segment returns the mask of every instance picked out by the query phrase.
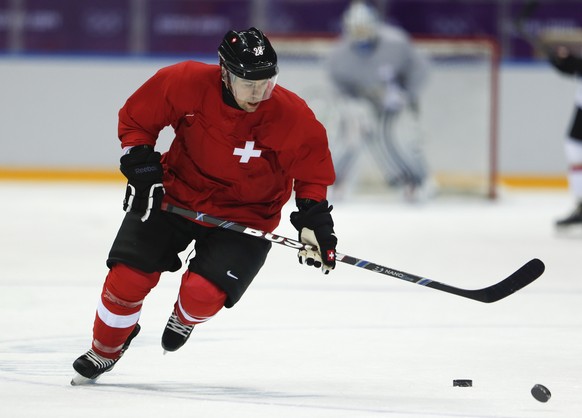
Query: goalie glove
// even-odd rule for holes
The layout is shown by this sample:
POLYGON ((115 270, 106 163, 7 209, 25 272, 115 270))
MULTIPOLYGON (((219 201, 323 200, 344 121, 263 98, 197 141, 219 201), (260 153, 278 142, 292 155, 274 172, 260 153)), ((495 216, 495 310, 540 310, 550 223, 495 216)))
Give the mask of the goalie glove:
POLYGON ((297 199, 297 206, 299 210, 291 213, 290 218, 292 224, 299 231, 299 239, 302 243, 317 247, 314 249, 303 249, 298 252, 299 263, 320 268, 325 275, 335 268, 336 262, 335 258, 337 241, 333 228, 334 224, 330 213, 334 206, 329 206, 327 200, 324 200, 319 203, 309 199, 297 199))
POLYGON ((554 51, 550 53, 549 60, 550 62, 556 69, 565 74, 571 75, 582 74, 582 58, 577 57, 573 55, 568 48, 561 46, 554 51))
POLYGON ((130 149, 128 153, 121 157, 120 162, 120 170, 128 180, 125 197, 123 204, 123 209, 127 212, 135 212, 142 215, 141 219, 143 223, 161 210, 161 204, 165 192, 162 184, 163 172, 163 168, 161 164, 161 154, 158 152, 154 152, 153 148, 147 145, 140 145, 130 149))

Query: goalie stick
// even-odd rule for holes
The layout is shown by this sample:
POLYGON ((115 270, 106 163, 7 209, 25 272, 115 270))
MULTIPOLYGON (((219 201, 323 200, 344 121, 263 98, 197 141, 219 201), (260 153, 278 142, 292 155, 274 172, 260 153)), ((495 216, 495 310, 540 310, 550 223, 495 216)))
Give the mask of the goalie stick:
MULTIPOLYGON (((495 302, 504 298, 527 286, 541 276, 544 271, 545 267, 542 261, 536 258, 532 259, 508 277, 493 285, 480 289, 463 289, 426 278, 401 271, 341 253, 336 253, 336 261, 344 263, 402 280, 481 302, 488 303, 495 302)), ((237 223, 216 218, 207 214, 175 206, 164 202, 161 209, 189 219, 203 222, 220 227, 249 235, 294 249, 314 249, 314 247, 289 238, 247 227, 237 223)))

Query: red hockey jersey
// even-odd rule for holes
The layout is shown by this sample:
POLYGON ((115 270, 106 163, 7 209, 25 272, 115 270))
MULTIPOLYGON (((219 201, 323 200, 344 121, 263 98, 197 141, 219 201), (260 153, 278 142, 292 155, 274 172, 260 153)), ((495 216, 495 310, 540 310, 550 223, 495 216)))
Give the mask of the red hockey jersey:
POLYGON ((320 201, 326 197, 327 186, 333 184, 335 176, 325 130, 303 100, 288 90, 277 84, 270 99, 263 101, 255 112, 249 113, 225 104, 222 97, 222 85, 219 66, 187 61, 163 68, 141 86, 127 101, 120 111, 118 133, 123 147, 147 144, 154 146, 161 130, 171 124, 176 135, 168 151, 163 155, 165 198, 167 202, 267 231, 273 231, 279 223, 282 209, 294 189, 297 197, 320 201))

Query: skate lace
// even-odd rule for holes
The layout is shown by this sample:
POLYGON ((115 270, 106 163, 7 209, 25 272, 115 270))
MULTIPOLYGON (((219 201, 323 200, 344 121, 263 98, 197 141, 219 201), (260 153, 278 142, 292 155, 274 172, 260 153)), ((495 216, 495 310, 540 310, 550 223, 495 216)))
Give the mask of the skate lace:
POLYGON ((166 328, 184 337, 188 337, 192 330, 194 326, 192 325, 186 325, 180 322, 177 316, 173 313, 170 318, 167 324, 166 328))
POLYGON ((105 358, 99 355, 92 350, 94 349, 90 349, 85 355, 98 369, 105 369, 113 365, 116 361, 116 360, 105 358))

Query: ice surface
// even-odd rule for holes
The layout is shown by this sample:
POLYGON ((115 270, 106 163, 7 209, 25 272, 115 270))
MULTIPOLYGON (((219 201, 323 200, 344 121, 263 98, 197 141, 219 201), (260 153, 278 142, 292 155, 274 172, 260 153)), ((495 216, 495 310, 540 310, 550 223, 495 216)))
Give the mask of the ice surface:
MULTIPOLYGON (((573 207, 572 197, 566 192, 503 192, 498 201, 441 198, 416 206, 392 199, 362 197, 336 203, 334 212, 340 252, 459 287, 474 288, 490 285, 505 277, 535 256, 546 262, 546 273, 533 284, 499 302, 484 304, 342 264, 327 277, 296 262, 294 250, 275 245, 263 270, 238 305, 199 327, 182 350, 162 356, 160 337, 176 296, 180 274, 166 274, 146 300, 140 321, 142 330, 123 359, 93 386, 71 387, 72 361, 89 348, 94 312, 106 270, 104 260, 123 214, 121 207, 123 185, 0 183, 2 206, 0 220, 0 417, 142 417, 330 418, 391 417, 582 417, 582 294, 581 259, 582 234, 557 235, 552 222, 573 207), (538 382, 551 390, 552 399, 546 405, 533 399, 529 390, 538 382), (473 387, 452 387, 453 379, 473 379, 473 387)), ((295 238, 295 232, 287 222, 288 206, 278 233, 295 238)))

